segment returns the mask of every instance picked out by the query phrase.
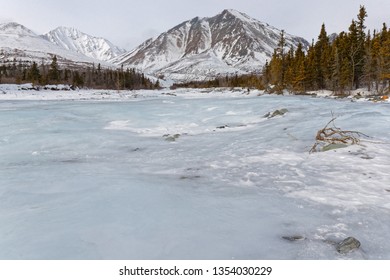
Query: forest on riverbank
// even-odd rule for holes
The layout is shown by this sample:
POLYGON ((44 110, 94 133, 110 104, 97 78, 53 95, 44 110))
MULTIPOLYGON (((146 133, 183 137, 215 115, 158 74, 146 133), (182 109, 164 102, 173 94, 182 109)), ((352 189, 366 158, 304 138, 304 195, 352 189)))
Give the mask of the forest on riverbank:
POLYGON ((0 83, 16 84, 27 83, 31 83, 35 85, 60 84, 66 84, 71 85, 76 88, 113 89, 120 90, 125 89, 129 90, 138 89, 152 89, 159 88, 159 82, 153 82, 142 73, 133 68, 131 69, 123 69, 123 67, 116 69, 103 68, 99 63, 96 68, 94 64, 89 67, 79 67, 75 69, 69 69, 65 67, 60 67, 57 61, 57 57, 53 56, 52 61, 49 65, 42 63, 39 65, 35 62, 32 63, 13 60, 7 64, 0 65, 0 83))
POLYGON ((295 93, 302 93, 319 90, 330 90, 338 94, 346 94, 350 91, 363 87, 374 93, 383 94, 389 92, 390 74, 390 30, 384 22, 381 30, 366 31, 365 21, 368 15, 365 7, 361 6, 356 20, 353 20, 347 31, 336 34, 327 35, 325 24, 322 25, 317 41, 312 43, 306 51, 300 43, 296 49, 287 47, 283 29, 281 33, 281 38, 271 58, 264 67, 261 75, 230 76, 220 77, 210 81, 175 84, 176 87, 243 87, 264 89, 271 93, 280 93, 284 90, 295 93))

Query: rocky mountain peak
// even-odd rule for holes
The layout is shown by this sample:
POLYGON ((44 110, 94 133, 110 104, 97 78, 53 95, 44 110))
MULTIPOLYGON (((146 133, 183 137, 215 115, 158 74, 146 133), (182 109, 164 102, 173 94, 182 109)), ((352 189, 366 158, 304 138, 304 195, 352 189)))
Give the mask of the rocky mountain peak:
POLYGON ((218 15, 215 17, 221 17, 228 20, 231 20, 231 18, 236 18, 243 21, 252 21, 253 19, 249 16, 246 14, 233 9, 225 9, 218 15))
MULTIPOLYGON (((175 79, 208 79, 221 75, 240 73, 259 72, 267 60, 271 58, 273 51, 277 46, 280 36, 280 30, 254 19, 243 13, 231 9, 227 9, 213 17, 203 18, 197 17, 182 23, 161 34, 155 39, 141 45, 131 52, 117 58, 113 62, 124 66, 133 67, 153 75, 163 75, 175 79)), ((296 47, 300 41, 305 46, 310 45, 303 39, 289 34, 285 34, 287 45, 296 47)))
POLYGON ((126 51, 116 46, 106 39, 89 35, 80 31, 75 28, 71 27, 65 27, 61 26, 43 35, 44 38, 56 45, 68 50, 80 53, 89 57, 92 58, 104 61, 108 61, 125 52, 126 51))

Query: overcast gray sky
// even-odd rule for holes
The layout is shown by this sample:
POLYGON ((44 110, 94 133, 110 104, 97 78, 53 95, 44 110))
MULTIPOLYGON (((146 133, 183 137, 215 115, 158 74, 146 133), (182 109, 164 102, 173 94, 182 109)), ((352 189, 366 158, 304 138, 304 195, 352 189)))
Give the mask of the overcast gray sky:
POLYGON ((163 0, 159 1, 149 0, 110 0, 106 1, 92 0, 67 0, 63 1, 47 0, 0 0, 0 22, 15 21, 26 26, 41 35, 59 26, 74 27, 88 34, 106 38, 116 44, 129 50, 151 37, 157 35, 182 22, 197 16, 208 17, 216 15, 224 9, 235 9, 245 13, 252 17, 295 35, 301 36, 310 41, 317 38, 322 23, 325 22, 328 33, 338 33, 348 28, 352 19, 356 18, 360 5, 364 5, 368 11, 367 25, 369 29, 380 29, 383 22, 390 23, 390 0, 324 0, 320 1, 310 0, 293 0, 289 1, 275 0, 163 0))

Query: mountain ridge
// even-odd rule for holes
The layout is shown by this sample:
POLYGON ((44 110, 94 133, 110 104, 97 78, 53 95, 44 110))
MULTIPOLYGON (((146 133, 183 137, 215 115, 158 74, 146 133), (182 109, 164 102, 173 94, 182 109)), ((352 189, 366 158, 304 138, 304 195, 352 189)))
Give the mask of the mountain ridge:
POLYGON ((61 26, 48 32, 41 36, 56 45, 64 48, 68 50, 74 51, 85 55, 92 58, 104 61, 107 61, 127 51, 116 46, 108 40, 104 38, 100 37, 96 37, 85 33, 77 29, 72 27, 67 27, 61 26))
POLYGON ((9 63, 13 61, 17 61, 30 63, 35 62, 39 64, 42 63, 49 64, 54 56, 57 56, 58 63, 67 67, 76 68, 82 66, 82 67, 100 63, 106 67, 117 67, 107 62, 89 57, 81 53, 66 49, 51 42, 42 37, 42 35, 38 35, 34 32, 23 25, 15 22, 0 23, 0 63, 9 63))
MULTIPOLYGON (((259 72, 264 64, 269 60, 280 38, 281 30, 253 18, 243 13, 230 9, 226 9, 215 16, 202 18, 198 17, 185 21, 162 33, 154 39, 149 39, 133 50, 117 57, 110 61, 116 64, 136 68, 149 74, 159 76, 163 75, 170 79, 189 80, 196 76, 198 80, 208 79, 220 75, 239 73, 239 74, 259 72), (222 70, 215 72, 215 67, 222 70)), ((310 45, 305 39, 285 33, 287 45, 296 47, 301 42, 305 48, 310 45)))
MULTIPOLYGON (((281 30, 233 9, 226 9, 213 17, 194 17, 175 26, 155 37, 147 40, 132 50, 128 52, 114 45, 106 39, 92 36, 70 27, 59 27, 43 35, 38 35, 23 25, 13 22, 0 24, 0 62, 5 63, 13 60, 24 61, 32 61, 49 63, 55 54, 60 65, 89 65, 101 63, 102 66, 115 67, 134 68, 149 75, 177 81, 208 80, 223 75, 260 73, 265 63, 269 61, 280 39, 281 30)), ((286 41, 288 47, 296 47, 300 43, 305 47, 309 46, 308 42, 303 38, 284 33, 286 41)))

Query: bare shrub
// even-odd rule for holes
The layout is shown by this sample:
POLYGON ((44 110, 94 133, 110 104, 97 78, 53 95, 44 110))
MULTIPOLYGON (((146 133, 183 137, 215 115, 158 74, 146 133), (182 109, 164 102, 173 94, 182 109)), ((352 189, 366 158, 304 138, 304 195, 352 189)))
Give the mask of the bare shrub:
POLYGON ((329 145, 338 145, 343 146, 343 145, 347 146, 351 145, 360 144, 361 140, 361 137, 370 137, 357 131, 342 130, 336 126, 334 122, 337 118, 333 117, 327 124, 324 128, 318 131, 315 139, 316 141, 312 148, 311 147, 310 153, 321 151, 322 148, 329 145))

